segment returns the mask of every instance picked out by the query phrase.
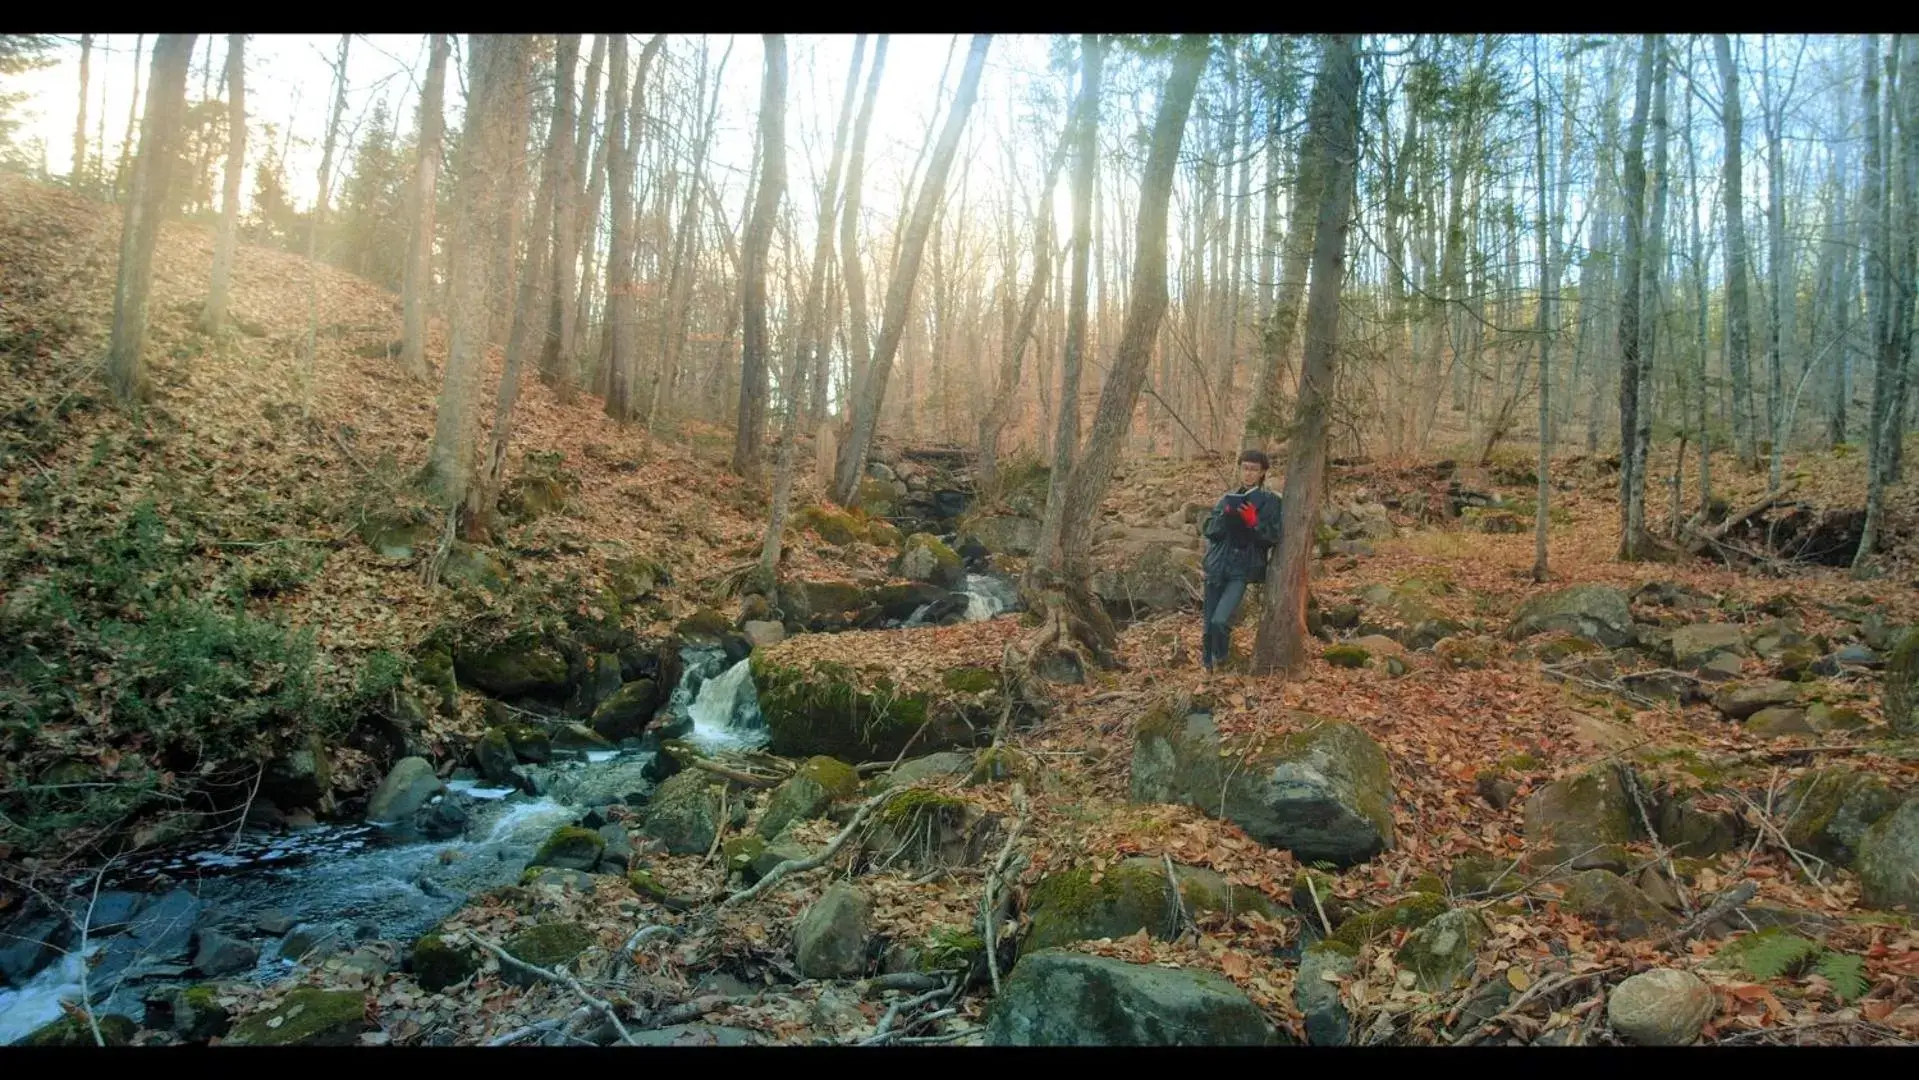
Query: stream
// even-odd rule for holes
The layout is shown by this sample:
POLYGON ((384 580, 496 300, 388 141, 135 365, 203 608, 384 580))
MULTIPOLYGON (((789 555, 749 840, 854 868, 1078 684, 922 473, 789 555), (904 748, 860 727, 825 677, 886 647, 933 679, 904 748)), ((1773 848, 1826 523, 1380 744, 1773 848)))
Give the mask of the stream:
MULTIPOLYGON (((576 822, 589 809, 617 802, 641 804, 655 785, 649 774, 655 743, 632 739, 619 750, 590 751, 543 765, 522 766, 535 777, 538 797, 474 780, 469 769, 458 769, 438 799, 455 800, 465 812, 466 828, 453 839, 422 842, 395 837, 388 826, 335 822, 292 834, 249 830, 211 847, 204 836, 186 846, 145 853, 70 883, 74 932, 51 941, 66 950, 20 986, 0 989, 0 1046, 9 1045, 62 1015, 61 1000, 78 1001, 84 985, 97 1013, 144 1018, 144 999, 159 987, 205 981, 191 974, 198 932, 212 930, 257 948, 257 960, 226 977, 270 981, 292 973, 302 952, 309 957, 351 951, 367 941, 409 943, 458 909, 470 895, 515 882, 554 828, 576 822), (91 924, 83 958, 78 926, 91 924)), ((729 665, 719 647, 687 645, 682 648, 683 674, 665 709, 682 738, 707 753, 764 746, 767 737, 747 659, 729 665)), ((990 575, 968 574, 964 587, 966 621, 994 618, 1016 602, 1011 583, 990 575)))

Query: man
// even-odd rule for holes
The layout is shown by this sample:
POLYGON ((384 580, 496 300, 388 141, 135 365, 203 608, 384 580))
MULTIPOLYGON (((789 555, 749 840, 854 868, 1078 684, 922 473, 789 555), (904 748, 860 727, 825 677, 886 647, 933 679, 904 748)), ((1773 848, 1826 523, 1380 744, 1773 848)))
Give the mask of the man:
POLYGON ((1264 581, 1268 555, 1280 540, 1281 499, 1263 486, 1269 465, 1266 454, 1249 448, 1239 455, 1240 488, 1223 496, 1205 522, 1203 534, 1209 542, 1204 561, 1205 574, 1203 651, 1202 662, 1209 673, 1226 660, 1230 652, 1231 622, 1242 600, 1248 583, 1264 581))

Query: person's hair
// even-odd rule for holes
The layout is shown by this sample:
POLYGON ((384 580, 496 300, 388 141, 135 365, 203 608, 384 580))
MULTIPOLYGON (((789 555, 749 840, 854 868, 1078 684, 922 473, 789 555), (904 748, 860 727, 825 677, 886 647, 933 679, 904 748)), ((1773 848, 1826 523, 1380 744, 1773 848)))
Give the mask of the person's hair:
POLYGON ((1238 459, 1241 464, 1250 462, 1259 465, 1262 470, 1270 470, 1270 464, 1267 455, 1262 451, 1255 449, 1246 449, 1241 452, 1238 459))

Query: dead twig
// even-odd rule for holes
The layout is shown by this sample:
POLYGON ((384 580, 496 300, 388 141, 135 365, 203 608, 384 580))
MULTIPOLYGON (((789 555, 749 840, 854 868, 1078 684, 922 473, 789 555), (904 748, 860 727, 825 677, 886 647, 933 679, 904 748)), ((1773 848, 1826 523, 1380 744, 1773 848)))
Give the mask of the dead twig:
POLYGON ((710 863, 719 849, 722 840, 726 831, 728 816, 728 799, 729 789, 723 784, 721 790, 719 814, 716 820, 716 826, 715 835, 707 853, 706 852, 701 864, 710 863))
MULTIPOLYGON (((1796 849, 1772 820, 1770 812, 1761 808, 1742 792, 1732 789, 1735 795, 1758 816, 1762 831, 1770 834, 1773 839, 1791 858, 1811 883, 1816 885, 1829 901, 1837 902, 1829 886, 1808 865, 1803 854, 1796 849)), ((1816 856, 1811 857, 1823 866, 1826 862, 1816 856)))
POLYGON ((1319 917, 1323 929, 1328 938, 1332 935, 1333 931, 1316 888, 1312 875, 1309 873, 1304 875, 1315 910, 1319 917))
MULTIPOLYGON (((893 1024, 901 1014, 952 993, 955 987, 955 981, 950 979, 939 987, 911 998, 898 1000, 889 1006, 872 1035, 859 1041, 856 1045, 867 1046, 883 1044, 894 1037, 893 1024)), ((951 1010, 945 1010, 950 1016, 951 1010)))
POLYGON ((869 799, 860 806, 852 819, 820 853, 803 860, 786 860, 774 867, 754 885, 733 894, 721 901, 721 908, 730 907, 757 897, 788 876, 824 866, 833 859, 850 839, 860 831, 871 816, 881 805, 899 793, 898 789, 890 789, 869 799))
POLYGON ((1162 861, 1173 902, 1176 925, 1176 938, 1183 937, 1187 929, 1191 928, 1196 938, 1199 934, 1198 927, 1186 910, 1180 890, 1180 886, 1173 863, 1167 853, 1162 852, 1162 861))
POLYGON ((1756 895, 1757 885, 1748 879, 1719 894, 1707 908, 1695 915, 1661 942, 1660 949, 1668 949, 1680 945, 1704 930, 1708 926, 1741 907, 1756 895))
POLYGON ((623 1044, 633 1045, 632 1036, 610 1003, 590 993, 570 974, 551 970, 534 965, 513 956, 503 948, 483 939, 469 929, 463 932, 472 943, 495 956, 503 964, 565 987, 573 992, 610 1022, 618 1033, 623 1044))
POLYGON ((1500 1025, 1518 1015, 1523 1008, 1531 1002, 1548 994, 1616 970, 1617 964, 1580 973, 1572 973, 1555 978, 1543 979, 1535 983, 1502 1011, 1471 1030, 1463 1033, 1450 1042, 1454 1046, 1470 1046, 1491 1034, 1500 1025))
POLYGON ((1654 848, 1660 864, 1679 899, 1686 914, 1691 917, 1695 910, 1688 892, 1673 863, 1670 851, 1663 842, 1654 825, 1634 770, 1628 768, 1622 770, 1626 786, 1638 812, 1641 821, 1654 848))
POLYGON ((1014 846, 1027 822, 1023 786, 1016 782, 1013 789, 1014 802, 1020 813, 987 877, 982 898, 984 939, 990 977, 996 995, 1001 991, 1001 981, 997 959, 998 945, 997 915, 998 911, 998 892, 1012 856, 1014 846))

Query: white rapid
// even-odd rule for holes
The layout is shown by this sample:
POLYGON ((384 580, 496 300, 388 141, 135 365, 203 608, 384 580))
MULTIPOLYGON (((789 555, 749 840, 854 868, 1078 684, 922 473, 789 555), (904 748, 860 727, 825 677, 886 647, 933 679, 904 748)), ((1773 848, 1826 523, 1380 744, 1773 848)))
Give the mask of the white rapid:
POLYGON ((716 677, 705 680, 688 711, 694 727, 687 740, 700 749, 711 751, 757 747, 768 741, 748 660, 741 660, 716 677))

